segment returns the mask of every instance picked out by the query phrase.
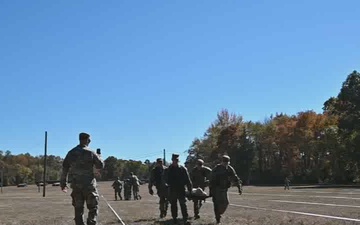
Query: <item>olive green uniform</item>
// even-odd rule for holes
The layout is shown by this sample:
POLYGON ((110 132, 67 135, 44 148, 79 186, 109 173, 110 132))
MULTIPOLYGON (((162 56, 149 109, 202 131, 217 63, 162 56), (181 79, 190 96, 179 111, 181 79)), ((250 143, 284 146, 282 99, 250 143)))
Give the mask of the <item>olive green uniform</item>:
MULTIPOLYGON (((204 166, 199 167, 198 166, 194 167, 190 174, 191 179, 193 186, 193 188, 201 188, 204 192, 207 185, 208 186, 211 173, 212 170, 208 167, 204 166)), ((195 199, 193 200, 194 204, 194 214, 195 218, 198 218, 199 216, 199 212, 202 205, 202 201, 200 200, 195 199)))
POLYGON ((63 162, 63 166, 61 180, 61 187, 63 188, 67 186, 67 176, 71 167, 71 185, 72 191, 71 195, 72 199, 72 204, 75 210, 75 216, 74 220, 76 225, 84 225, 83 217, 84 211, 84 205, 85 201, 88 209, 87 225, 97 225, 97 220, 99 199, 99 195, 96 186, 96 180, 94 174, 94 165, 97 169, 101 169, 105 166, 103 160, 86 146, 81 146, 79 145, 74 148, 68 152, 63 162))
MULTIPOLYGON (((228 195, 227 191, 230 186, 231 186, 231 182, 239 183, 239 178, 236 173, 234 169, 234 168, 229 165, 227 167, 221 164, 219 164, 212 170, 211 177, 210 185, 211 189, 211 193, 214 205, 214 211, 216 219, 219 224, 221 216, 225 212, 229 204, 228 195)), ((240 188, 239 191, 240 193, 240 188)))
POLYGON ((166 216, 168 207, 168 203, 167 196, 168 192, 163 178, 166 167, 164 166, 157 166, 152 169, 151 174, 151 175, 148 187, 150 194, 153 194, 152 187, 153 186, 155 186, 157 190, 157 194, 159 198, 159 202, 160 218, 164 218, 166 216))
POLYGON ((112 185, 113 188, 115 193, 115 200, 117 200, 118 195, 121 201, 122 199, 121 193, 122 191, 122 183, 118 178, 117 181, 116 179, 112 185))

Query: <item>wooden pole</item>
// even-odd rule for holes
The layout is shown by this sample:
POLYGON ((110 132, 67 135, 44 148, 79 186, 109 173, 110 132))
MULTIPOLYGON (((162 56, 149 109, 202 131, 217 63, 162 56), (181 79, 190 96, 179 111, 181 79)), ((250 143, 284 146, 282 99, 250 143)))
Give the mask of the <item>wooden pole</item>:
POLYGON ((43 197, 45 197, 46 189, 46 172, 47 164, 46 166, 47 162, 47 131, 45 131, 45 139, 44 154, 44 167, 43 182, 43 197))

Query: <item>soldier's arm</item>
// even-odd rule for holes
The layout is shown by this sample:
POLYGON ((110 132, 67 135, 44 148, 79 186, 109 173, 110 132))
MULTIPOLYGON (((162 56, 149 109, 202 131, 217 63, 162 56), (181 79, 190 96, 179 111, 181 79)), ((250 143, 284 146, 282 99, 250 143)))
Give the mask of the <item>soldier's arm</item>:
POLYGON ((210 172, 209 177, 209 186, 211 187, 215 187, 217 172, 217 167, 216 167, 210 172))
POLYGON ((150 175, 149 183, 148 184, 148 188, 151 189, 154 184, 154 178, 155 180, 154 176, 154 172, 155 174, 154 169, 152 169, 150 175))
POLYGON ((188 170, 187 171, 186 167, 182 167, 184 168, 185 177, 185 181, 188 191, 191 192, 192 190, 192 182, 189 175, 188 170))
POLYGON ((100 157, 98 154, 93 153, 93 162, 95 166, 96 169, 103 169, 104 167, 104 162, 100 157))
POLYGON ((212 171, 210 168, 206 167, 205 170, 206 185, 209 185, 211 179, 211 175, 212 171))
POLYGON ((239 177, 238 177, 236 172, 233 167, 229 166, 230 174, 230 178, 235 184, 238 189, 239 193, 241 190, 240 181, 239 177))
POLYGON ((213 191, 216 185, 216 179, 217 167, 216 167, 210 172, 209 177, 209 196, 213 196, 213 191))
POLYGON ((193 181, 194 181, 194 172, 195 168, 194 168, 189 172, 190 180, 193 181))
POLYGON ((62 168, 62 172, 60 182, 61 189, 64 189, 67 185, 67 178, 69 171, 71 163, 70 160, 71 162, 71 152, 68 152, 63 162, 62 168))
POLYGON ((169 179, 168 172, 169 174, 168 169, 167 167, 164 171, 162 176, 165 186, 169 186, 169 179))

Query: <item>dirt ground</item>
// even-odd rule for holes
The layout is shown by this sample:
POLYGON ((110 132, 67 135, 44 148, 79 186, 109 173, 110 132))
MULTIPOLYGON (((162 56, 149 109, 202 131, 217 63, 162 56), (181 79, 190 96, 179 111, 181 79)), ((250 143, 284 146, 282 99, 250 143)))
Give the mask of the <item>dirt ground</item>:
MULTIPOLYGON (((258 225, 285 225, 289 224, 313 225, 336 224, 360 224, 360 189, 293 189, 286 191, 281 187, 259 187, 245 186, 243 195, 238 195, 234 189, 229 190, 230 205, 223 216, 222 224, 235 225, 245 224, 258 225)), ((74 214, 71 202, 70 192, 65 194, 59 188, 48 185, 46 189, 46 198, 42 197, 42 188, 39 194, 37 186, 30 186, 21 188, 13 187, 4 187, 0 197, 0 225, 61 225, 74 224, 73 218, 74 214)), ((100 225, 120 224, 113 213, 107 205, 104 199, 105 198, 122 219, 126 225, 168 225, 172 224, 170 209, 166 218, 159 220, 158 201, 157 196, 148 195, 146 184, 141 186, 140 193, 143 199, 136 201, 114 201, 114 194, 110 182, 100 182, 98 188, 100 193, 104 198, 100 198, 100 211, 98 219, 100 225)), ((191 219, 191 223, 195 225, 209 225, 215 222, 212 202, 209 198, 201 209, 200 219, 196 220, 191 219)), ((188 202, 189 215, 193 217, 193 207, 192 202, 188 202)), ((180 208, 178 217, 181 218, 180 208)))

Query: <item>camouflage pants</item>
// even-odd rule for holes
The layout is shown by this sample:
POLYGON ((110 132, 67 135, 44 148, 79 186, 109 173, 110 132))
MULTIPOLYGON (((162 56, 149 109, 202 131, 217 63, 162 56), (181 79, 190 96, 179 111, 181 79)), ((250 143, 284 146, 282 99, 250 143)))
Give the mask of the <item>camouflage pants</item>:
POLYGON ((186 203, 185 190, 181 191, 175 190, 170 190, 169 193, 169 199, 171 206, 171 212, 173 219, 176 219, 178 215, 178 211, 177 202, 178 200, 180 205, 182 216, 183 216, 183 220, 186 221, 188 218, 187 206, 186 203))
MULTIPOLYGON (((197 216, 199 215, 199 212, 202 205, 202 201, 204 200, 199 200, 195 199, 193 200, 194 206, 194 215, 197 216)), ((200 187, 202 190, 205 190, 205 187, 200 187)), ((198 188, 199 187, 194 187, 194 188, 198 188)))
POLYGON ((218 188, 214 188, 213 192, 213 196, 212 199, 214 204, 214 210, 215 216, 217 220, 220 220, 221 216, 226 210, 229 204, 227 189, 218 188))
POLYGON ((285 191, 286 189, 289 190, 289 184, 285 184, 284 189, 285 191))
POLYGON ((158 187, 157 190, 157 194, 160 200, 159 201, 159 208, 161 215, 166 216, 168 207, 167 192, 166 188, 162 188, 158 187))
POLYGON ((131 188, 125 188, 124 191, 124 196, 125 200, 131 200, 131 188))
POLYGON ((122 199, 121 193, 122 189, 116 189, 114 190, 115 194, 115 199, 116 201, 118 196, 119 197, 121 201, 122 199))
POLYGON ((138 199, 142 197, 139 195, 139 186, 134 185, 133 188, 133 192, 134 200, 140 200, 138 199))
POLYGON ((84 220, 83 222, 84 206, 85 201, 88 211, 87 225, 96 225, 97 223, 99 196, 96 187, 92 186, 89 187, 86 187, 82 188, 74 187, 71 194, 72 200, 72 205, 74 206, 75 212, 75 216, 74 220, 76 225, 85 225, 84 220))

